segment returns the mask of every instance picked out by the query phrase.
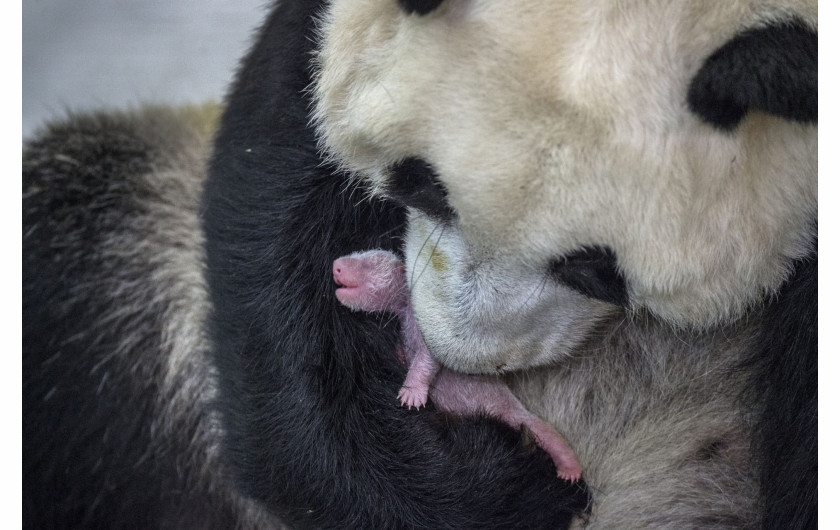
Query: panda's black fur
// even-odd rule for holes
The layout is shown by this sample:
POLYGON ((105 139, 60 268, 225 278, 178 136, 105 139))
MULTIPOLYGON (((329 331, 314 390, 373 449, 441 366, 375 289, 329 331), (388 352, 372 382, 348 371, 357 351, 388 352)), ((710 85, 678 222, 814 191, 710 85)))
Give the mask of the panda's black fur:
MULTIPOLYGON (((404 373, 394 354, 398 327, 385 316, 353 314, 335 301, 329 276, 331 260, 352 251, 375 247, 399 250, 404 218, 399 204, 370 201, 320 160, 309 118, 310 55, 315 37, 312 19, 321 1, 281 2, 273 11, 241 69, 225 106, 202 197, 204 142, 186 125, 184 115, 160 110, 75 117, 46 129, 24 150, 24 309, 24 527, 29 528, 258 528, 287 524, 296 528, 564 528, 573 514, 587 513, 588 487, 557 481, 549 458, 512 429, 488 418, 453 418, 428 410, 410 413, 399 408, 395 397, 404 373), (172 353, 163 337, 174 312, 184 312, 182 292, 204 292, 174 272, 162 283, 159 272, 173 269, 170 258, 202 269, 200 219, 206 236, 206 275, 211 308, 205 335, 197 329, 187 367, 166 380, 172 353), (198 384, 217 387, 209 400, 181 401, 170 393, 198 384)), ((757 314, 760 332, 742 356, 752 384, 745 403, 762 403, 752 447, 761 476, 763 528, 813 528, 816 524, 816 248, 812 257, 795 265, 794 274, 757 314)), ((440 2, 401 2, 409 12, 424 13, 440 2)), ((807 110, 795 119, 814 119, 807 110)))
POLYGON ((565 256, 553 262, 550 266, 550 272, 553 279, 581 292, 588 296, 603 300, 621 306, 625 306, 627 302, 626 283, 618 267, 615 253, 610 248, 600 247, 586 247, 565 256))
MULTIPOLYGON (((235 527, 236 516, 226 492, 210 489, 201 469, 208 464, 197 442, 210 427, 206 411, 174 411, 166 405, 175 398, 161 384, 168 360, 163 336, 173 309, 192 300, 180 299, 186 282, 182 277, 161 283, 158 272, 200 244, 200 238, 183 238, 178 226, 195 227, 201 179, 201 157, 186 157, 195 169, 176 173, 179 180, 145 177, 174 170, 183 153, 193 149, 197 138, 181 115, 154 108, 142 113, 75 116, 66 124, 53 124, 27 145, 23 158, 23 441, 23 512, 25 528, 140 528, 235 527)), ((190 371, 189 378, 202 382, 210 368, 207 363, 190 371)), ((190 385, 184 379, 175 385, 190 385)))
POLYGON ((415 14, 424 15, 429 13, 436 9, 442 2, 442 0, 399 0, 400 5, 408 14, 415 14))
POLYGON ((750 110, 759 110, 785 118, 802 122, 817 122, 817 33, 799 20, 784 23, 778 23, 742 32, 710 56, 692 81, 688 94, 689 107, 707 122, 725 130, 733 129, 750 110))
POLYGON ((369 205, 360 193, 350 193, 331 167, 319 165, 305 100, 311 42, 300 37, 311 33, 311 5, 283 5, 273 15, 229 99, 209 171, 203 212, 213 310, 211 325, 220 384, 227 448, 242 488, 295 524, 334 527, 379 528, 418 527, 436 528, 543 527, 558 524, 587 505, 585 488, 556 480, 550 463, 521 449, 518 435, 491 420, 443 418, 431 413, 406 414, 395 401, 402 371, 396 357, 396 321, 383 330, 380 319, 350 312, 336 301, 328 275, 333 259, 361 248, 399 249, 402 211, 389 204, 369 205))
POLYGON ((768 307, 754 349, 750 354, 746 368, 752 372, 753 399, 762 404, 754 440, 760 475, 761 494, 765 504, 762 514, 762 528, 817 528, 817 260, 815 255, 810 259, 797 263, 794 273, 768 307))

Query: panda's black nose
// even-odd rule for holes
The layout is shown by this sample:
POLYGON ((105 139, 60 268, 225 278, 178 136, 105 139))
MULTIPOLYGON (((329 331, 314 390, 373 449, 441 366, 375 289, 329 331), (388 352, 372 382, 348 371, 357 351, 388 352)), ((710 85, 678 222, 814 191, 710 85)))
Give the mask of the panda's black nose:
POLYGON ((436 9, 439 5, 443 3, 443 0, 398 0, 399 5, 406 13, 424 15, 429 13, 436 9))
POLYGON ((593 298, 599 299, 620 306, 627 306, 628 296, 625 279, 620 270, 615 252, 608 247, 600 246, 587 246, 552 261, 549 266, 550 275, 554 280, 593 298))
POLYGON ((407 206, 418 209, 431 217, 441 221, 449 221, 455 217, 455 213, 447 201, 447 191, 433 167, 425 161, 419 158, 407 158, 389 168, 389 177, 386 189, 388 196, 407 206))

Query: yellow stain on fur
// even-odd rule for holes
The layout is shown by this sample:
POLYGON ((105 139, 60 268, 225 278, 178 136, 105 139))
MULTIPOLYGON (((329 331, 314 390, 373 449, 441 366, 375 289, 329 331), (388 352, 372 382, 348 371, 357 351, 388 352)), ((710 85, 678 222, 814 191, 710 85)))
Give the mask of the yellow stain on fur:
POLYGON ((425 226, 421 226, 419 230, 422 238, 426 239, 426 243, 420 248, 418 259, 418 263, 430 264, 435 271, 440 272, 445 272, 448 268, 448 261, 446 255, 438 249, 436 245, 430 241, 430 234, 425 226))
POLYGON ((438 272, 443 272, 448 269, 448 265, 446 257, 443 253, 438 250, 436 246, 433 246, 431 252, 431 264, 434 270, 438 272))

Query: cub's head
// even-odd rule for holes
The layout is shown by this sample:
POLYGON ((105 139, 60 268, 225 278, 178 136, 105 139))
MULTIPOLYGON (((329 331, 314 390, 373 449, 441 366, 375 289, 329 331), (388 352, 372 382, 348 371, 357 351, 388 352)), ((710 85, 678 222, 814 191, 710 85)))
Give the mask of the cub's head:
POLYGON ((705 2, 573 0, 488 1, 484 0, 333 0, 323 13, 314 92, 316 121, 325 152, 344 168, 359 176, 374 194, 394 198, 410 207, 405 263, 418 322, 431 351, 448 366, 469 372, 494 372, 548 362, 575 347, 602 315, 618 310, 644 310, 675 325, 702 328, 737 318, 780 286, 795 260, 813 251, 817 202, 816 0, 710 0, 705 2))

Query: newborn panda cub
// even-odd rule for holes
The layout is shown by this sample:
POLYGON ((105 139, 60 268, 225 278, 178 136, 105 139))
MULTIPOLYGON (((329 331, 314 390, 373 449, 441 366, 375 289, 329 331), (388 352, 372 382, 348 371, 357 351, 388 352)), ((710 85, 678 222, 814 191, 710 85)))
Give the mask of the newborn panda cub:
POLYGON ((527 410, 500 379, 492 376, 476 376, 458 373, 441 366, 431 355, 424 342, 416 323, 410 303, 404 265, 395 254, 382 250, 372 250, 352 254, 335 260, 333 267, 333 278, 340 286, 336 291, 337 298, 344 305, 354 310, 394 312, 402 321, 402 342, 398 349, 399 359, 410 369, 398 396, 404 406, 419 408, 425 404, 431 391, 431 398, 440 409, 460 414, 471 414, 483 412, 501 419, 516 429, 524 424, 535 434, 537 442, 551 457, 557 469, 558 477, 575 482, 581 475, 581 466, 563 437, 548 424, 527 410))

